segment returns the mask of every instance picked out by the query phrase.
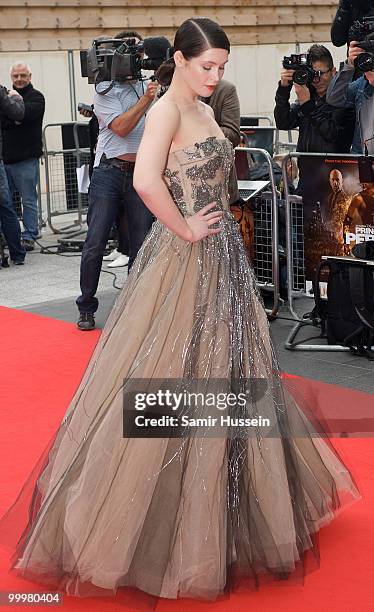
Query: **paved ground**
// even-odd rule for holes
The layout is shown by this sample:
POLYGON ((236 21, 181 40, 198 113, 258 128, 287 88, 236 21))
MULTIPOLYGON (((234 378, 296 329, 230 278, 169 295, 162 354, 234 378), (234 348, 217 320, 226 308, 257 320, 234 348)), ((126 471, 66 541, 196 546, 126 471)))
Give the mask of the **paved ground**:
MULTIPOLYGON (((75 322, 77 317, 75 300, 79 292, 79 273, 80 257, 79 253, 63 253, 64 256, 49 253, 38 246, 33 253, 28 253, 25 266, 11 266, 6 269, 0 269, 0 305, 17 308, 68 321, 75 322)), ((287 372, 367 392, 374 393, 374 362, 343 352, 311 352, 289 351, 284 348, 284 343, 295 322, 279 318, 271 324, 271 331, 282 369, 287 372)), ((118 292, 113 286, 113 282, 120 288, 126 278, 127 268, 115 269, 115 274, 101 273, 98 296, 100 301, 100 306, 96 318, 98 327, 102 327, 118 292)), ((40 244, 51 249, 55 253, 58 240, 67 236, 60 234, 53 234, 47 227, 43 232, 40 244)), ((300 313, 312 309, 312 303, 309 299, 299 300, 300 313)), ((280 317, 290 318, 290 314, 286 308, 281 308, 280 317)), ((318 334, 318 330, 308 327, 307 334, 318 334)), ((103 270, 107 269, 104 262, 103 270)))
MULTIPOLYGON (((76 298, 79 294, 79 276, 80 256, 79 251, 57 254, 57 249, 60 240, 67 240, 68 234, 54 234, 47 228, 42 231, 42 238, 38 241, 41 246, 37 245, 34 251, 27 253, 24 266, 15 266, 11 263, 9 268, 0 270, 0 304, 6 306, 20 308, 28 307, 32 304, 42 304, 50 301, 76 298)), ((99 291, 104 291, 112 288, 115 278, 113 274, 103 273, 100 278, 99 291)), ((127 268, 116 269, 117 283, 121 286, 127 274, 127 268)), ((79 235, 71 239, 78 241, 83 239, 85 235, 79 235)), ((103 269, 107 269, 105 263, 103 269)))

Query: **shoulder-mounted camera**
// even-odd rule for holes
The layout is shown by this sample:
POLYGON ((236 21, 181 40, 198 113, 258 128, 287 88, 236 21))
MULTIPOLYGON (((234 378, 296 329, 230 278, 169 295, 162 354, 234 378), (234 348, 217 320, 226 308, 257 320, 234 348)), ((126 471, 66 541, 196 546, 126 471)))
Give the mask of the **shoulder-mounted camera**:
POLYGON ((106 90, 99 93, 107 93, 115 81, 120 82, 143 80, 142 70, 157 70, 162 63, 167 59, 170 42, 164 37, 155 37, 145 39, 139 42, 133 38, 114 39, 102 37, 94 40, 91 48, 87 51, 81 51, 80 55, 82 76, 88 78, 88 82, 96 85, 104 81, 109 81, 110 85, 106 90))

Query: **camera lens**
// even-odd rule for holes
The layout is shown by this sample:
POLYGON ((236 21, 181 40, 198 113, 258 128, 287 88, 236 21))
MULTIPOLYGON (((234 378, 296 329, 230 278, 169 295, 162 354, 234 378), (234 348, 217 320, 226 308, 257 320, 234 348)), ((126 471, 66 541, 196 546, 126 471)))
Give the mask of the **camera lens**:
POLYGON ((360 53, 362 54, 358 55, 354 63, 355 63, 356 67, 360 69, 363 72, 372 71, 374 68, 374 54, 370 53, 360 53))
POLYGON ((294 73, 293 78, 294 83, 301 85, 304 85, 308 83, 309 76, 309 72, 307 68, 299 68, 301 69, 297 69, 294 73))

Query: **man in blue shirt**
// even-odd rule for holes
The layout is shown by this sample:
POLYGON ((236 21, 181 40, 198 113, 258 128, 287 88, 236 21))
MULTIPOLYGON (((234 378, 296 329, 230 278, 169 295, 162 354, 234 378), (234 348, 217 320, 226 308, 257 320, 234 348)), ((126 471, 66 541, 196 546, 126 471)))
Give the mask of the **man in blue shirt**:
MULTIPOLYGON (((89 204, 87 220, 88 230, 82 253, 80 278, 81 294, 76 301, 80 314, 77 326, 81 331, 94 330, 95 324, 94 314, 99 306, 96 294, 101 268, 103 255, 111 228, 117 219, 119 231, 128 232, 129 254, 129 270, 153 222, 152 215, 133 188, 133 173, 137 152, 144 130, 145 115, 154 100, 157 88, 157 82, 150 82, 146 87, 142 81, 128 81, 126 82, 115 82, 113 87, 105 94, 101 93, 109 86, 108 82, 100 83, 94 96, 94 110, 99 123, 99 135, 89 193, 89 204)), ((136 34, 137 40, 141 40, 140 35, 136 34)), ((123 38, 129 37, 123 32, 123 38)))

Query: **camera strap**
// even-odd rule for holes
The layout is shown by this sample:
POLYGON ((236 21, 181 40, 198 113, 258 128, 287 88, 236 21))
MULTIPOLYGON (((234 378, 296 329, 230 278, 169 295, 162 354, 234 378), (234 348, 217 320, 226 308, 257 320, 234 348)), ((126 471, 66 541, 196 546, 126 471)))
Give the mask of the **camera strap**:
POLYGON ((96 75, 95 82, 95 90, 97 94, 103 95, 107 94, 113 87, 114 85, 114 81, 112 80, 109 85, 108 87, 101 91, 98 91, 97 89, 97 85, 102 82, 97 80, 98 75, 96 75))

